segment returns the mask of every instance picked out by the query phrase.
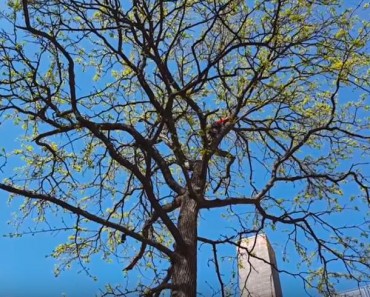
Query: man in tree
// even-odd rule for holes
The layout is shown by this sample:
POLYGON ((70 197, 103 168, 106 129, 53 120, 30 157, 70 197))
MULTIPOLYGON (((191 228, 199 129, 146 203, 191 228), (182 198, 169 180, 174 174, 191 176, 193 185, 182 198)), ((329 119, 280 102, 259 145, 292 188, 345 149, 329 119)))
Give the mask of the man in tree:
POLYGON ((214 296, 238 296, 236 252, 241 238, 267 233, 278 250, 277 255, 289 255, 298 266, 285 265, 286 257, 277 257, 281 271, 324 295, 333 296, 336 282, 341 278, 355 280, 358 285, 369 279, 369 251, 367 243, 369 194, 368 159, 364 152, 369 151, 368 98, 370 90, 369 23, 356 17, 368 8, 366 3, 346 9, 336 1, 245 1, 237 0, 203 1, 121 0, 101 1, 49 0, 19 1, 11 0, 1 13, 0 50, 0 124, 19 125, 23 128, 22 143, 14 150, 4 141, 0 167, 6 178, 0 182, 0 189, 24 200, 21 209, 22 220, 36 219, 35 230, 47 230, 49 218, 61 217, 62 229, 69 233, 69 240, 56 247, 53 253, 63 269, 75 261, 86 269, 90 258, 97 254, 108 260, 117 259, 128 274, 130 282, 116 289, 108 285, 106 295, 135 296, 157 296, 168 293, 177 297, 194 297, 201 292, 205 281, 196 272, 207 270, 207 282, 214 281, 214 296), (220 109, 229 116, 210 125, 220 109), (24 166, 13 173, 12 162, 23 162, 24 166), (64 220, 68 212, 74 220, 64 220), (144 270, 146 278, 136 278, 144 270))
POLYGON ((212 123, 212 124, 208 132, 208 133, 210 137, 210 141, 211 141, 219 136, 222 129, 225 125, 228 121, 229 123, 229 118, 227 117, 223 118, 222 118, 212 123))

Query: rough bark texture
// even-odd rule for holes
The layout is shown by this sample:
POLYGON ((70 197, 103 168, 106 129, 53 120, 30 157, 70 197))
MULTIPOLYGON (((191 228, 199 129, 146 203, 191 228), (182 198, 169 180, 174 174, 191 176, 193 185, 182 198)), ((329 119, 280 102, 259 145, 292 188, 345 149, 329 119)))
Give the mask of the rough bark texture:
POLYGON ((188 191, 182 198, 178 223, 178 229, 185 243, 185 246, 177 245, 175 251, 177 255, 176 259, 173 264, 173 275, 172 282, 174 286, 172 293, 172 297, 196 297, 197 281, 197 229, 198 207, 197 201, 203 190, 204 183, 201 178, 202 166, 202 162, 196 161, 193 168, 193 174, 191 180, 191 188, 194 194, 198 196, 198 197, 194 197, 188 191))
POLYGON ((196 251, 197 247, 197 217, 198 213, 196 200, 191 199, 187 194, 184 198, 180 211, 178 226, 180 232, 185 242, 185 246, 176 246, 177 259, 173 262, 173 277, 172 281, 175 289, 171 292, 173 297, 196 297, 196 287, 197 255, 196 251))

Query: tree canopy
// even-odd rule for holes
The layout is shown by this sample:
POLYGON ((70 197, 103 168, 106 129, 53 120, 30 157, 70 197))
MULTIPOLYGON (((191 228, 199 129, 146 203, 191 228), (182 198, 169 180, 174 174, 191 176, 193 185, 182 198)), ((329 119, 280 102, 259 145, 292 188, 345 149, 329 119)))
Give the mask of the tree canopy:
POLYGON ((40 228, 57 214, 71 219, 60 221, 62 229, 70 233, 69 241, 60 244, 53 252, 62 270, 74 263, 87 267, 90 258, 97 253, 108 261, 113 258, 119 261, 131 281, 121 287, 106 286, 106 295, 137 296, 157 296, 168 291, 174 296, 196 296, 198 271, 204 266, 212 265, 218 287, 213 289, 216 296, 233 296, 239 294, 236 274, 222 273, 227 265, 237 270, 236 252, 240 239, 262 233, 277 234, 280 240, 279 271, 301 279, 306 288, 314 288, 323 295, 333 295, 335 282, 342 278, 354 280, 359 284, 369 280, 369 164, 369 93, 370 89, 369 22, 357 15, 365 15, 370 4, 360 0, 354 7, 345 6, 338 1, 316 0, 218 0, 130 0, 9 0, 7 8, 1 12, 0 47, 0 108, 1 124, 10 122, 23 128, 22 139, 18 148, 13 150, 3 143, 0 167, 6 177, 0 184, 0 188, 15 197, 24 197, 19 216, 36 220, 35 228, 40 228), (226 119, 215 133, 210 133, 211 126, 222 117, 226 119), (11 171, 12 160, 22 161, 23 166, 11 171), (284 261, 297 261, 297 268, 285 268, 284 261), (134 276, 144 270, 146 277, 137 283, 134 276), (210 257, 197 257, 203 247, 210 257))

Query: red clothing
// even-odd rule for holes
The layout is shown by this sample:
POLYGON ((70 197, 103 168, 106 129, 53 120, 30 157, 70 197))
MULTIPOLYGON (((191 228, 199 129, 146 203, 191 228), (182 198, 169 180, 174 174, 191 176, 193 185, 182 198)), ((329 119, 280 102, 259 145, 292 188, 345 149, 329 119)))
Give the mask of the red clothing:
POLYGON ((229 119, 227 116, 226 118, 222 118, 214 123, 218 124, 222 124, 220 125, 224 124, 229 121, 229 119))
POLYGON ((225 118, 221 118, 220 120, 213 122, 210 129, 209 129, 208 133, 211 138, 215 138, 220 132, 224 124, 228 122, 229 120, 229 118, 227 117, 225 118))

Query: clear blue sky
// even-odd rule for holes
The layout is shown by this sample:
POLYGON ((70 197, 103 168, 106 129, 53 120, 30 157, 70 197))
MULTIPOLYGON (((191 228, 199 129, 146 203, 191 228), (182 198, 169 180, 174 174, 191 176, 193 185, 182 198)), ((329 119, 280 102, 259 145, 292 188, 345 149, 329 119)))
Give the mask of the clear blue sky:
MULTIPOLYGON (((106 283, 117 284, 125 281, 122 272, 122 267, 116 264, 108 264, 98 258, 94 258, 90 266, 92 274, 98 276, 98 282, 86 275, 76 263, 71 270, 63 272, 56 278, 53 272, 56 260, 48 256, 58 244, 66 240, 69 234, 64 232, 50 234, 46 233, 34 235, 27 235, 20 238, 14 238, 2 237, 10 232, 14 232, 14 227, 7 224, 11 217, 12 213, 17 211, 17 207, 21 203, 21 199, 17 198, 9 206, 7 202, 8 193, 0 191, 0 297, 49 297, 66 296, 70 297, 89 296, 95 296, 106 283)), ((9 124, 0 126, 0 148, 5 146, 10 150, 20 144, 17 139, 20 129, 13 127, 9 124)), ((281 274, 282 289, 285 297, 306 296, 300 280, 281 274)), ((269 235, 274 248, 280 268, 293 268, 300 259, 294 258, 290 259, 290 263, 282 263, 281 259, 283 242, 279 239, 279 233, 269 235)), ((212 269, 205 266, 200 268, 199 275, 201 281, 199 291, 204 292, 205 296, 210 292, 209 285, 217 286, 216 279, 208 285, 204 283, 212 269)), ((201 232, 212 236, 221 226, 214 227, 211 216, 209 222, 201 224, 201 232)), ((356 284, 352 282, 342 282, 336 287, 340 290, 352 289, 356 284)), ((351 222, 354 218, 344 215, 342 219, 351 222)), ((344 98, 352 93, 348 91, 340 95, 344 98)), ((27 230, 29 222, 27 221, 21 230, 27 230)), ((10 171, 0 174, 1 179, 10 171)), ((9 169, 18 164, 9 164, 9 169)), ((60 222, 55 219, 55 226, 60 222)), ((227 222, 223 227, 228 228, 227 222)), ((54 220, 48 222, 52 224, 54 220)), ((200 257, 204 256, 200 252, 200 257)), ((347 191, 351 191, 350 187, 347 191)))
MULTIPOLYGON (((105 283, 117 284, 125 282, 121 266, 114 263, 108 264, 98 258, 94 258, 90 266, 92 274, 98 276, 98 281, 94 281, 84 273, 78 265, 74 265, 70 271, 64 271, 56 278, 53 272, 56 260, 48 256, 58 244, 66 240, 69 233, 62 232, 53 234, 45 233, 33 236, 29 235, 18 238, 10 238, 2 236, 15 231, 7 222, 11 219, 11 214, 16 211, 20 201, 18 197, 11 205, 7 204, 8 194, 0 190, 0 297, 49 297, 66 296, 71 297, 94 296, 105 283)), ((284 297, 306 296, 300 281, 283 274, 280 275, 284 297)), ((15 140, 20 131, 9 125, 0 126, 0 147, 14 148, 20 143, 15 140)), ((283 242, 279 241, 279 235, 277 234, 271 237, 279 264, 281 256, 283 242)), ((341 290, 352 289, 356 284, 349 282, 341 282, 337 287, 341 290)), ((202 280, 206 279, 209 268, 205 267, 200 269, 199 276, 202 280)), ((280 268, 292 267, 300 260, 292 257, 290 265, 285 263, 280 268)), ((208 227, 210 234, 215 226, 210 221, 209 226, 203 224, 202 229, 206 233, 208 227)), ((205 293, 210 292, 207 286, 203 282, 198 290, 205 293)), ((352 217, 344 216, 343 220, 352 221, 352 217)), ((344 97, 352 94, 349 92, 340 94, 344 97)), ((0 174, 0 179, 10 173, 0 174)), ((22 230, 27 230, 27 224, 24 224, 22 230)), ((9 168, 17 164, 9 164, 9 168)), ((347 191, 351 191, 350 187, 347 191)))
MULTIPOLYGON (((55 259, 46 256, 52 252, 53 248, 67 238, 68 234, 62 232, 58 234, 39 234, 34 236, 28 235, 21 238, 9 238, 1 236, 15 230, 6 223, 10 218, 10 213, 16 210, 16 203, 12 203, 12 208, 6 204, 7 193, 0 192, 0 297, 49 297, 66 296, 71 297, 94 296, 104 284, 110 282, 114 284, 118 284, 124 281, 122 271, 122 267, 116 264, 108 264, 99 259, 93 260, 90 267, 91 273, 97 275, 99 280, 95 281, 89 277, 83 272, 79 273, 81 269, 78 265, 73 266, 71 270, 62 272, 58 277, 55 277, 53 271, 55 263, 55 259)), ((281 274, 280 276, 282 284, 283 293, 285 297, 289 297, 306 296, 302 286, 301 282, 285 275, 281 274)), ((274 243, 275 250, 279 263, 281 252, 281 242, 276 238, 271 238, 274 243)), ((350 282, 346 283, 342 282, 337 289, 344 290, 352 288, 356 285, 350 282)), ((200 268, 199 277, 205 279, 209 271, 206 266, 204 270, 200 268)), ((198 290, 205 293, 210 291, 207 285, 203 284, 198 290)), ((298 259, 291 259, 290 267, 294 267, 298 259)), ((210 222, 209 227, 215 226, 210 222)), ((23 230, 27 230, 27 226, 24 226, 23 230)), ((288 265, 284 263, 284 268, 288 265)))

